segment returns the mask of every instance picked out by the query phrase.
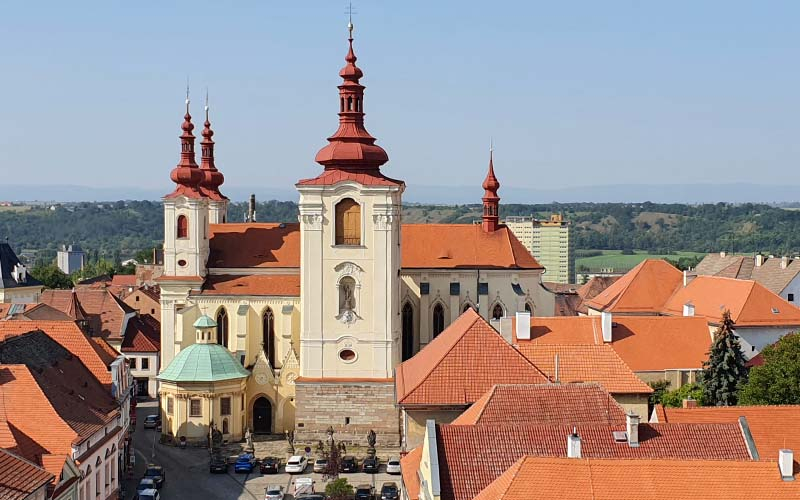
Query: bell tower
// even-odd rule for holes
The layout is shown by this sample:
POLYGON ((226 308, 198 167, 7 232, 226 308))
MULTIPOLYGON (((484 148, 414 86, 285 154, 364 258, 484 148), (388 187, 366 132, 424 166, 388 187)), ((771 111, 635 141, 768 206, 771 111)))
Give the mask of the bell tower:
POLYGON ((373 427, 383 443, 399 441, 397 411, 394 407, 393 370, 400 361, 400 323, 399 304, 400 282, 400 209, 405 183, 385 176, 379 168, 388 161, 388 156, 364 127, 364 87, 360 82, 364 72, 356 65, 351 22, 346 63, 339 73, 343 81, 338 87, 339 127, 316 156, 316 162, 325 167, 318 177, 298 181, 301 236, 301 295, 300 376, 296 382, 296 428, 299 440, 323 440, 328 427, 333 426, 337 433, 352 433, 352 439, 361 439, 373 427))

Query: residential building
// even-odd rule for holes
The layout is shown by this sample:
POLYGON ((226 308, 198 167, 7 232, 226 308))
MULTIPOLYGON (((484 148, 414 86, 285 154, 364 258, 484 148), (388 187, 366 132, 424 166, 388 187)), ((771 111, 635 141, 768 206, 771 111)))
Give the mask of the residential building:
POLYGON ((141 315, 148 315, 160 322, 161 315, 160 304, 160 290, 158 286, 152 286, 144 285, 135 289, 134 291, 123 298, 123 302, 136 311, 141 315))
POLYGON ((27 268, 19 259, 11 247, 7 242, 0 242, 0 303, 18 303, 20 304, 37 302, 44 287, 42 283, 28 274, 27 268))
POLYGON ((75 244, 63 245, 57 252, 57 266, 65 274, 70 275, 83 269, 86 261, 86 257, 84 252, 79 245, 75 244))
POLYGON ((125 303, 107 288, 79 288, 75 290, 45 290, 41 296, 40 301, 73 317, 78 306, 87 323, 88 333, 95 337, 101 337, 117 350, 119 350, 126 335, 130 320, 136 316, 136 311, 125 303))
POLYGON ((740 341, 745 357, 749 359, 755 356, 766 346, 774 343, 786 334, 797 330, 800 326, 800 309, 769 290, 756 281, 714 276, 703 276, 691 277, 662 260, 649 259, 644 261, 592 299, 586 302, 589 315, 614 314, 615 318, 625 315, 699 316, 708 322, 709 331, 713 333, 721 325, 723 311, 728 310, 735 325, 735 332, 740 341))
POLYGON ((20 456, 5 449, 0 448, 0 498, 8 500, 47 500, 48 496, 48 489, 54 480, 55 476, 47 471, 42 467, 20 456))
POLYGON ((543 280, 559 283, 576 283, 574 245, 574 240, 572 236, 572 226, 570 222, 565 220, 562 214, 552 214, 548 220, 542 220, 531 217, 510 216, 505 218, 504 223, 545 269, 543 280))
POLYGON ((160 370, 160 326, 157 320, 148 315, 139 315, 130 319, 120 351, 128 361, 129 369, 135 383, 135 394, 147 396, 154 398, 158 398, 158 385, 157 376, 160 370))
POLYGON ((161 374, 171 371, 173 361, 198 341, 195 323, 206 314, 213 319, 217 343, 251 374, 245 378, 245 425, 232 424, 226 439, 240 439, 244 427, 259 433, 294 431, 298 442, 317 443, 332 426, 340 440, 363 442, 368 430, 376 430, 378 444, 397 445, 400 440, 399 412, 395 405, 394 368, 431 342, 465 310, 474 309, 486 320, 528 311, 536 315, 552 315, 554 296, 541 285, 542 267, 500 220, 499 187, 491 152, 483 184, 483 215, 480 225, 400 224, 404 182, 388 177, 381 169, 389 157, 365 128, 363 72, 357 65, 351 38, 339 88, 339 128, 315 157, 323 169, 316 177, 298 180, 300 223, 227 223, 227 200, 219 190, 225 178, 215 164, 213 132, 207 115, 202 132, 200 166, 194 158, 195 135, 188 104, 182 127, 180 162, 170 174, 176 188, 164 197, 165 233, 162 274, 157 280, 161 290, 161 374))
POLYGON ((695 275, 705 275, 725 277, 756 281, 785 300, 794 304, 800 304, 800 257, 792 258, 788 256, 775 257, 758 254, 752 256, 734 255, 724 252, 707 254, 694 270, 695 275))

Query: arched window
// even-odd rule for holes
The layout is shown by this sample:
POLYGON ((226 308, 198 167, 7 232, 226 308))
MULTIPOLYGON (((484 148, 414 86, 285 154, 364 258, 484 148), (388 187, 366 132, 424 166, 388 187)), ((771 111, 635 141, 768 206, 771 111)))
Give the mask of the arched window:
POLYGON ((227 418, 224 418, 222 422, 222 433, 225 434, 229 434, 229 423, 227 418))
POLYGON ((177 222, 177 238, 188 238, 188 218, 184 215, 179 215, 177 222))
POLYGON ((413 309, 410 303, 406 302, 402 309, 402 356, 403 362, 413 356, 414 324, 414 318, 413 309))
POLYGON ((271 367, 275 369, 275 354, 274 331, 274 315, 271 309, 268 307, 264 312, 262 318, 262 347, 271 367))
POLYGON ((218 314, 216 319, 217 327, 217 343, 226 347, 228 347, 228 317, 225 308, 221 308, 218 314))
POLYGON ((495 319, 499 319, 503 317, 504 315, 504 311, 502 305, 498 303, 494 307, 492 311, 492 318, 495 319))
POLYGON ((335 212, 335 231, 336 245, 361 245, 361 214, 360 205, 354 200, 349 198, 345 198, 336 205, 335 212))
POLYGON ((527 302, 525 304, 525 311, 532 315, 533 315, 533 308, 531 304, 527 302))
POLYGON ((444 329, 444 310, 443 305, 439 303, 434 307, 433 314, 433 336, 434 338, 440 334, 444 329))

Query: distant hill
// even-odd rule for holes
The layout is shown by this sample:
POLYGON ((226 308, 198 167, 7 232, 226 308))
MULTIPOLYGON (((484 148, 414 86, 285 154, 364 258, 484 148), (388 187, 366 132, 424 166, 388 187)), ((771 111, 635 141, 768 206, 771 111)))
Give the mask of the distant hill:
MULTIPOLYGON (((623 184, 572 187, 559 189, 546 189, 518 188, 507 182, 499 190, 504 203, 571 203, 582 202, 605 203, 632 203, 650 201, 656 203, 683 203, 692 204, 726 202, 731 203, 772 203, 800 202, 800 186, 738 183, 724 184, 649 184, 645 185, 623 184)), ((160 189, 148 189, 125 187, 96 188, 84 186, 50 185, 6 185, 0 185, 0 201, 55 201, 60 202, 138 200, 159 200, 171 187, 167 185, 160 189)), ((409 203, 448 204, 478 203, 483 193, 479 186, 430 186, 410 184, 404 195, 404 200, 409 203)), ((235 186, 224 185, 223 191, 233 200, 245 201, 252 192, 261 200, 297 201, 298 196, 292 185, 284 188, 235 186)))

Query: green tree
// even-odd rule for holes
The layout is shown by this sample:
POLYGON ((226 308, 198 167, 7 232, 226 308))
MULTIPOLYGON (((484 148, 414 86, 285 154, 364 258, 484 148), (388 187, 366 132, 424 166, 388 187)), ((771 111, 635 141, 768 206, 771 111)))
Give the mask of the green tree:
POLYGON ((53 289, 69 289, 73 287, 73 283, 69 276, 61 271, 56 265, 51 264, 44 266, 38 266, 31 269, 30 274, 36 279, 42 282, 45 287, 53 289))
POLYGON ((340 478, 330 481, 325 488, 325 493, 329 500, 345 500, 351 498, 354 493, 353 486, 349 484, 347 478, 340 478))
POLYGON ((653 389, 653 393, 649 396, 649 409, 652 409, 653 406, 662 402, 663 395, 667 392, 670 385, 670 382, 666 380, 659 380, 657 381, 649 382, 650 387, 653 389))
POLYGON ((702 385, 697 383, 692 383, 690 384, 685 384, 676 390, 666 391, 661 395, 660 401, 664 406, 677 408, 682 406, 684 399, 695 399, 700 407, 705 404, 704 393, 704 389, 702 385))
POLYGON ((800 335, 794 333, 785 336, 778 342, 765 348, 761 354, 764 360, 764 365, 754 367, 750 370, 749 379, 739 393, 739 404, 757 405, 800 404, 800 335))
POLYGON ((704 364, 702 379, 704 390, 704 399, 707 404, 719 406, 733 406, 737 404, 738 398, 738 391, 747 379, 747 370, 745 366, 745 359, 739 342, 734 333, 734 323, 730 316, 730 311, 726 309, 723 313, 722 323, 715 332, 708 360, 704 364))

